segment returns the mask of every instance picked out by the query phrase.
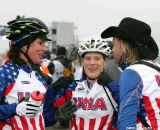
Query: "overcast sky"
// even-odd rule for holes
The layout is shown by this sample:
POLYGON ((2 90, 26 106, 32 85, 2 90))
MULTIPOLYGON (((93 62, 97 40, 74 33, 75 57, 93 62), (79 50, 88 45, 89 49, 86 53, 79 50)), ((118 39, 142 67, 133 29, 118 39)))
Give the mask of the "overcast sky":
POLYGON ((74 22, 78 29, 76 31, 79 37, 82 38, 87 37, 93 35, 99 34, 105 29, 109 26, 114 25, 118 25, 121 19, 127 16, 133 17, 138 19, 143 20, 148 23, 152 23, 155 22, 160 21, 160 0, 1 0, 0 5, 0 24, 4 24, 8 23, 6 22, 15 18, 17 14, 21 15, 25 15, 27 17, 36 17, 40 19, 46 23, 48 25, 53 21, 59 21, 74 22))

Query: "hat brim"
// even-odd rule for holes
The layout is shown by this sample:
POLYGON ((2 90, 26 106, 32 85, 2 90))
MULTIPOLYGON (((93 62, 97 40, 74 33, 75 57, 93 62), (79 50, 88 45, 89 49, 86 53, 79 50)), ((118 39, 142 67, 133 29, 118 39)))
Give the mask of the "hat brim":
POLYGON ((101 33, 101 36, 102 38, 117 37, 124 40, 129 43, 138 47, 143 54, 147 59, 153 60, 157 58, 159 51, 158 47, 156 43, 152 37, 151 36, 146 38, 142 38, 141 41, 136 41, 136 39, 134 39, 125 32, 119 28, 114 26, 112 26, 108 28, 101 33), (142 44, 143 42, 147 44, 148 47, 143 46, 142 44))
POLYGON ((112 26, 108 28, 101 33, 101 37, 103 38, 116 37, 117 37, 126 41, 130 43, 135 44, 135 40, 132 38, 125 32, 119 28, 114 26, 112 26))

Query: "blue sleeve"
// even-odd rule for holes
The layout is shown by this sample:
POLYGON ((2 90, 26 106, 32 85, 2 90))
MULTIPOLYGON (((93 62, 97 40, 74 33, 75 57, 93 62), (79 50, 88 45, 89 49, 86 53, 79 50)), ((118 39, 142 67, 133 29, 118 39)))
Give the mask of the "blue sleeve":
POLYGON ((5 121, 3 120, 9 119, 16 115, 16 103, 10 104, 6 103, 4 95, 4 91, 6 87, 7 87, 9 82, 7 78, 4 77, 7 77, 5 72, 4 69, 0 68, 0 121, 5 121))
POLYGON ((107 86, 111 93, 114 99, 119 106, 120 99, 119 94, 119 85, 118 81, 113 81, 111 82, 107 85, 107 86))
POLYGON ((115 110, 115 115, 113 119, 113 124, 112 125, 113 129, 115 126, 117 129, 117 120, 118 110, 117 110, 119 106, 120 98, 119 93, 119 83, 117 81, 114 81, 110 82, 107 86, 111 93, 113 98, 116 102, 118 105, 118 107, 115 108, 116 112, 115 110))
POLYGON ((62 88, 58 90, 53 89, 55 88, 49 87, 45 96, 44 107, 43 106, 44 116, 45 126, 47 127, 51 126, 56 123, 56 120, 54 119, 54 115, 53 111, 54 103, 55 102, 62 97, 64 97, 66 93, 70 90, 76 89, 75 88, 75 83, 70 85, 69 84, 68 88, 62 88))
POLYGON ((47 127, 51 126, 57 122, 54 120, 54 115, 52 111, 53 107, 53 104, 56 99, 57 93, 58 92, 54 89, 50 87, 49 87, 46 93, 45 98, 43 109, 44 115, 45 126, 47 127))
POLYGON ((134 71, 130 69, 126 69, 122 74, 120 78, 119 84, 120 86, 120 104, 119 108, 118 123, 118 130, 129 130, 131 127, 134 130, 136 129, 136 122, 137 112, 139 112, 140 106, 140 99, 142 92, 142 81, 139 75, 134 71))
POLYGON ((16 115, 16 103, 12 103, 14 104, 10 104, 0 105, 0 121, 4 121, 5 119, 9 119, 16 115))

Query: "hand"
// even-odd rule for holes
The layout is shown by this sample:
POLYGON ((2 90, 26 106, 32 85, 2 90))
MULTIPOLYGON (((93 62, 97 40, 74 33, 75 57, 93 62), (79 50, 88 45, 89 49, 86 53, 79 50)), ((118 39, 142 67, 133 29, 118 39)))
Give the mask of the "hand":
POLYGON ((68 102, 63 105, 62 106, 53 108, 54 117, 56 121, 65 121, 69 119, 70 119, 76 115, 72 114, 77 110, 76 105, 75 105, 70 101, 68 102))
POLYGON ((103 71, 99 76, 97 82, 99 85, 104 85, 105 86, 112 81, 113 81, 109 75, 107 71, 103 71))
POLYGON ((53 88, 58 90, 59 89, 67 87, 69 87, 67 86, 73 82, 73 79, 69 77, 68 77, 63 76, 61 77, 54 83, 52 85, 53 88))
POLYGON ((24 101, 20 101, 17 105, 16 110, 17 115, 22 116, 26 116, 30 118, 36 116, 36 115, 40 109, 40 105, 42 104, 40 104, 35 101, 30 101, 22 100, 24 101))

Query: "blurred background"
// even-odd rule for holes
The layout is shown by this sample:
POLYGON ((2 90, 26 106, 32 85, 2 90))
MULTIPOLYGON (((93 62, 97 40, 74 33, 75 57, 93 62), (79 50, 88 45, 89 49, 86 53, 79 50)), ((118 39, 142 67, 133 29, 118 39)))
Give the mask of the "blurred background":
POLYGON ((66 48, 70 46, 78 46, 79 41, 87 37, 98 36, 105 29, 109 26, 113 25, 117 26, 122 18, 127 17, 127 16, 136 18, 144 21, 151 25, 152 29, 152 34, 154 38, 157 42, 160 48, 160 15, 158 15, 160 11, 160 1, 158 0, 127 0, 44 0, 13 0, 15 1, 8 0, 4 0, 6 1, 1 1, 0 6, 0 53, 2 53, 7 47, 6 42, 2 42, 6 39, 2 37, 5 35, 7 22, 18 17, 36 17, 40 19, 46 23, 50 31, 49 36, 53 41, 47 43, 48 48, 51 53, 55 53, 57 46, 65 46, 66 48))

